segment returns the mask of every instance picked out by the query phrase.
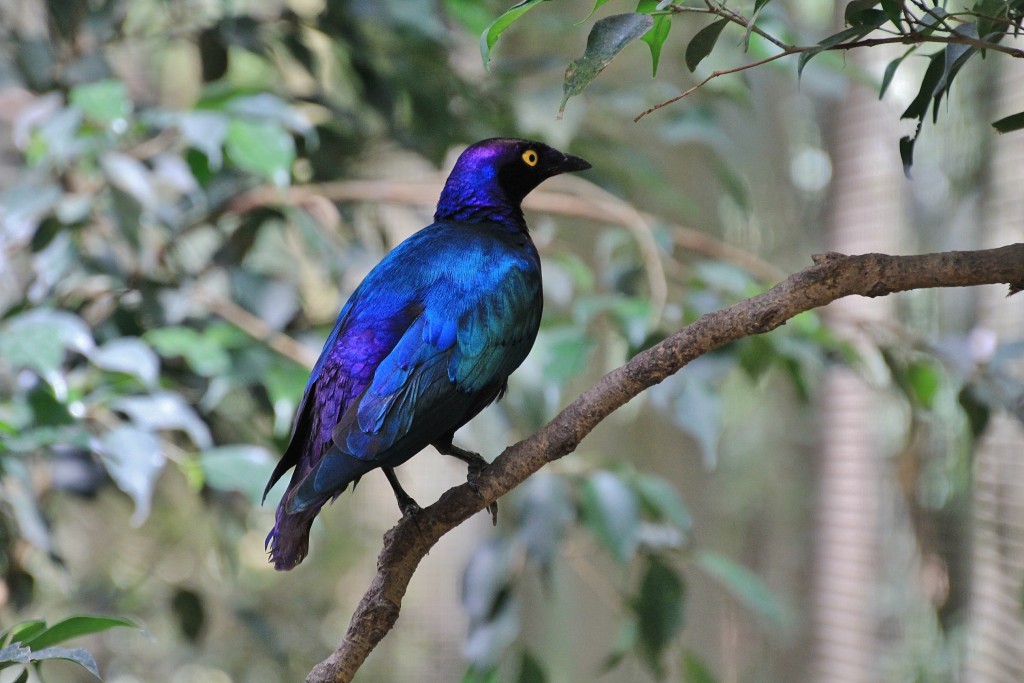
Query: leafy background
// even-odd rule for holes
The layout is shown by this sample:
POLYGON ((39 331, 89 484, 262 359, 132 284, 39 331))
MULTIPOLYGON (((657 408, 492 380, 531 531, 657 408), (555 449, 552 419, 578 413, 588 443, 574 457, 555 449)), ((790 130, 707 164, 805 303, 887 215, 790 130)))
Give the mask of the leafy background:
MULTIPOLYGON (((337 642, 371 574, 381 533, 398 518, 385 485, 372 476, 321 516, 311 557, 292 575, 274 574, 262 551, 277 494, 259 505, 263 485, 285 443, 309 365, 347 294, 387 249, 428 221, 445 169, 462 144, 501 133, 541 138, 594 162, 585 179, 560 179, 544 187, 528 215, 544 259, 547 303, 541 336, 505 400, 460 433, 458 441, 489 456, 539 426, 579 390, 647 344, 701 314, 758 292, 826 248, 907 252, 980 246, 1019 238, 1017 138, 997 138, 989 124, 1024 109, 1008 59, 922 44, 920 57, 873 47, 861 55, 805 50, 754 70, 709 80, 689 97, 632 123, 634 116, 724 70, 780 53, 765 38, 695 4, 399 2, 195 2, 71 0, 0 7, 0 602, 2 678, 71 636, 74 655, 39 667, 50 680, 93 680, 89 664, 111 682, 298 680, 337 642), (878 208, 849 223, 845 206, 878 208)), ((606 422, 578 453, 535 477, 506 501, 497 532, 482 515, 456 532, 422 565, 396 630, 367 664, 360 679, 503 681, 637 680, 726 681, 803 680, 954 680, 968 670, 985 680, 1018 680, 1020 653, 985 634, 1021 628, 1021 542, 1015 458, 984 454, 978 438, 1020 444, 1020 302, 974 291, 913 293, 884 304, 801 316, 785 328, 701 359, 606 422), (867 550, 836 595, 827 595, 830 543, 867 550), (845 503, 826 494, 836 480, 858 513, 856 524, 836 520, 845 503), (834 479, 829 466, 873 462, 861 478, 834 479), (850 435, 868 436, 868 450, 835 460, 850 435)), ((730 7, 791 46, 826 46, 914 28, 893 23, 892 3, 758 2, 730 7)), ((403 479, 422 503, 463 479, 463 470, 428 452, 403 467, 403 479)), ((972 10, 1001 21, 976 34, 1002 45, 1021 14, 1017 3, 984 1, 972 10)), ((945 7, 928 35, 965 31, 970 8, 945 7)), ((907 2, 922 22, 939 11, 907 2)))

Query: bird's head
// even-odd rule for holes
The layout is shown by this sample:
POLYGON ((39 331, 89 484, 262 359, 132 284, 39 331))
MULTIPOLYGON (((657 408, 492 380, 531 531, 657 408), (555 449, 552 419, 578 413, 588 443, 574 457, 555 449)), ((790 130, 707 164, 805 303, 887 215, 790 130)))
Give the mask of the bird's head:
POLYGON ((511 220, 522 221, 520 205, 525 196, 545 180, 558 174, 588 169, 592 165, 581 158, 561 152, 543 143, 513 138, 493 138, 474 143, 461 154, 449 176, 440 198, 435 216, 435 220, 511 220))

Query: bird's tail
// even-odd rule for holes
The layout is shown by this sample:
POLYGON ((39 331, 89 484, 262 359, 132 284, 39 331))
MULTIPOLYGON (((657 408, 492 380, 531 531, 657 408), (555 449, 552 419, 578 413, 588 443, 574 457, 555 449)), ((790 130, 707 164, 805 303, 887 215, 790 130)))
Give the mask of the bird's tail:
POLYGON ((358 459, 333 447, 310 470, 303 473, 296 472, 284 496, 277 507, 275 525, 264 542, 276 570, 290 570, 300 563, 308 553, 309 535, 313 520, 325 503, 338 497, 350 484, 354 486, 361 476, 377 466, 375 462, 358 459))
POLYGON ((276 512, 276 522, 266 539, 265 544, 271 561, 277 570, 291 570, 301 562, 307 554, 308 550, 310 530, 314 519, 320 510, 321 504, 292 513, 286 512, 286 503, 283 499, 276 512))

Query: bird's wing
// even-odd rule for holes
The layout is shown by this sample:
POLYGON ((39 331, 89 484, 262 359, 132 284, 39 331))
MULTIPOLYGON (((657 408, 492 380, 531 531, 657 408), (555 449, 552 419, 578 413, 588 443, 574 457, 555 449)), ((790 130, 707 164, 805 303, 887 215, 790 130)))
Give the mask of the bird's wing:
POLYGON ((399 463, 422 448, 461 426, 501 392, 510 373, 522 362, 531 347, 540 319, 539 283, 524 276, 502 288, 502 294, 480 293, 461 302, 461 312, 453 316, 454 307, 426 307, 400 338, 390 353, 381 361, 365 391, 354 400, 333 431, 336 447, 327 453, 308 482, 316 492, 334 491, 344 484, 336 477, 351 468, 342 462, 353 457, 382 464, 399 463))
POLYGON ((360 298, 358 289, 341 312, 313 370, 297 410, 290 443, 275 469, 265 489, 264 496, 289 469, 296 467, 297 478, 302 478, 318 465, 335 424, 346 412, 349 406, 368 386, 378 363, 392 350, 422 310, 418 305, 408 303, 385 313, 369 311, 357 305, 360 298))

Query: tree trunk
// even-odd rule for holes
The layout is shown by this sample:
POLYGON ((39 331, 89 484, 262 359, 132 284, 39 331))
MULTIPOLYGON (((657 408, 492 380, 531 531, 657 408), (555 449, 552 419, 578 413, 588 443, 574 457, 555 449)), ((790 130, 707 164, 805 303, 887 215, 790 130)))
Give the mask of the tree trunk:
MULTIPOLYGON (((994 414, 976 454, 974 505, 974 567, 970 614, 970 636, 966 680, 970 683, 1018 683, 1024 679, 1024 610, 1021 603, 1024 578, 1024 429, 1019 421, 1006 412, 994 414)), ((993 147, 988 198, 985 209, 986 243, 1020 239, 1024 214, 1024 135, 999 136, 993 147)), ((1024 305, 1007 305, 1002 291, 985 289, 980 296, 980 323, 974 332, 977 338, 988 338, 1000 344, 1020 339, 1024 323, 1024 305)), ((1024 85, 1017 70, 1007 67, 999 80, 995 112, 996 118, 1024 110, 1024 85)))
MULTIPOLYGON (((812 619, 813 640, 810 680, 823 683, 873 683, 879 679, 877 600, 879 582, 880 512, 881 486, 886 476, 879 434, 880 413, 879 396, 855 371, 847 368, 834 368, 825 381, 815 520, 812 619)), ((900 251, 899 238, 905 213, 900 186, 904 181, 890 122, 896 116, 865 87, 851 84, 851 93, 836 114, 831 153, 835 171, 831 200, 831 248, 842 253, 900 251)), ((864 341, 863 322, 882 322, 893 314, 892 301, 857 298, 838 300, 825 310, 829 324, 855 343, 864 341)))

